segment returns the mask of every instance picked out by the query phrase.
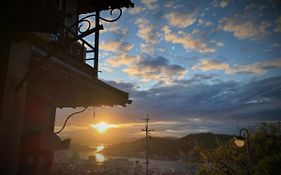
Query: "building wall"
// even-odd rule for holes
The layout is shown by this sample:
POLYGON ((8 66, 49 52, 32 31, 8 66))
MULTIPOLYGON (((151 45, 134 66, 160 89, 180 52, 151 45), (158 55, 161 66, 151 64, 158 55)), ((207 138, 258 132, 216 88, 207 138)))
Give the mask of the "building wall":
POLYGON ((53 161, 53 148, 51 143, 46 145, 44 141, 48 140, 48 136, 52 135, 54 130, 55 115, 54 96, 52 85, 54 84, 49 81, 47 75, 42 74, 38 71, 32 73, 28 83, 28 90, 25 111, 25 115, 23 124, 22 133, 20 160, 20 165, 19 172, 22 174, 31 174, 31 172, 35 174, 45 174, 51 173, 52 169, 53 161))
POLYGON ((27 91, 27 87, 26 83, 18 92, 15 89, 17 85, 28 71, 29 69, 30 56, 31 46, 27 42, 23 41, 11 41, 11 45, 10 49, 9 54, 1 54, 2 58, 3 56, 6 61, 8 55, 8 61, 6 65, 6 70, 1 70, 1 74, 6 71, 6 80, 1 86, 3 89, 2 94, 1 105, 0 131, 0 141, 1 139, 0 150, 1 159, 0 166, 0 174, 11 175, 16 174, 18 167, 21 134, 24 117, 25 106, 26 100, 27 91))
MULTIPOLYGON (((70 26, 71 26, 79 20, 77 15, 75 14, 78 14, 78 2, 79 4, 78 0, 70 0, 64 5, 66 5, 65 9, 65 13, 72 14, 72 16, 71 17, 67 17, 65 20, 65 25, 69 27, 70 26)), ((77 31, 77 26, 73 26, 75 27, 71 28, 74 33, 78 32, 77 31)), ((69 36, 72 37, 74 36, 69 36)))
POLYGON ((0 119, 1 121, 2 105, 3 99, 5 86, 7 73, 8 67, 8 63, 10 51, 10 47, 11 43, 10 38, 8 36, 4 36, 2 31, 0 35, 1 38, 0 43, 0 119))

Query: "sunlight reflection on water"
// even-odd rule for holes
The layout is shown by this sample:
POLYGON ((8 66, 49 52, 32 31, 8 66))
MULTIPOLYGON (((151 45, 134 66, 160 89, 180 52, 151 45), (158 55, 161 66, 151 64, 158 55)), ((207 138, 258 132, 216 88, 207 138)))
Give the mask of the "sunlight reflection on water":
POLYGON ((105 161, 105 156, 103 154, 97 153, 95 154, 96 160, 97 162, 101 163, 105 161))
POLYGON ((103 150, 104 150, 105 147, 103 143, 102 145, 100 145, 96 146, 96 148, 95 157, 97 162, 100 163, 104 162, 106 159, 104 155, 99 152, 103 150))

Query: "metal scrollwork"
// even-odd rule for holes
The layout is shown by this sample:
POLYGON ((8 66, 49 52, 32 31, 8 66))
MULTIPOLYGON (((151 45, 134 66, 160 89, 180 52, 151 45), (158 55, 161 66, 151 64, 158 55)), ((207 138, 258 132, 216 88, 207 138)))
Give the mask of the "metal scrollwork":
POLYGON ((113 15, 113 11, 118 10, 119 12, 118 16, 113 19, 107 19, 103 17, 100 17, 100 19, 106 22, 114 22, 118 20, 119 20, 122 15, 122 9, 120 8, 116 8, 118 9, 111 9, 110 11, 110 15, 113 15))
POLYGON ((248 130, 247 130, 243 128, 240 130, 240 136, 244 137, 245 139, 248 138, 248 130))
MULTIPOLYGON (((92 14, 87 16, 86 16, 82 18, 78 21, 70 26, 69 28, 72 28, 78 25, 78 31, 79 33, 83 33, 91 29, 91 20, 88 19, 91 17, 96 17, 96 14, 92 14), (86 28, 83 28, 84 27, 86 28)), ((117 10, 118 11, 118 15, 112 19, 108 19, 104 17, 100 17, 99 15, 99 19, 106 22, 114 22, 118 20, 119 20, 122 15, 122 10, 121 8, 117 8, 115 9, 111 9, 109 12, 111 16, 115 15, 112 13, 117 10)))
POLYGON ((86 31, 90 30, 91 26, 91 21, 86 19, 83 20, 78 22, 82 24, 78 26, 78 32, 81 33, 85 32, 86 31), (83 26, 86 26, 84 24, 86 23, 87 24, 86 27, 87 25, 86 29, 82 29, 83 26))

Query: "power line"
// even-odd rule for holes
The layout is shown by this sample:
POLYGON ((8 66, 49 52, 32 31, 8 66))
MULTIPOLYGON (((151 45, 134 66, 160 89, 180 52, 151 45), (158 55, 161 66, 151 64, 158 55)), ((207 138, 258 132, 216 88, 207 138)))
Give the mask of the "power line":
POLYGON ((224 112, 232 110, 237 107, 239 107, 239 106, 244 104, 246 102, 252 99, 254 99, 263 95, 265 96, 269 94, 269 93, 273 91, 273 92, 277 90, 277 92, 280 91, 280 86, 281 84, 278 84, 278 85, 270 89, 265 88, 258 92, 249 96, 245 97, 238 101, 234 103, 227 106, 225 106, 221 108, 216 109, 207 113, 199 115, 199 117, 204 116, 211 116, 215 114, 220 112, 224 112))
POLYGON ((261 96, 268 97, 273 95, 277 92, 278 94, 280 91, 280 86, 281 84, 278 84, 278 85, 270 89, 264 89, 256 93, 246 97, 228 106, 223 107, 210 112, 206 114, 206 116, 211 115, 215 114, 213 113, 224 112, 229 111, 235 109, 233 108, 239 107, 239 106, 244 104, 244 103, 249 101, 249 100, 257 98, 261 96))
POLYGON ((150 140, 148 140, 150 136, 148 135, 152 134, 149 132, 153 131, 153 129, 149 129, 149 123, 150 119, 148 114, 147 113, 146 117, 147 118, 141 119, 145 121, 145 129, 143 129, 141 130, 145 132, 145 134, 146 150, 146 175, 149 175, 148 165, 149 163, 149 143, 148 141, 150 140))

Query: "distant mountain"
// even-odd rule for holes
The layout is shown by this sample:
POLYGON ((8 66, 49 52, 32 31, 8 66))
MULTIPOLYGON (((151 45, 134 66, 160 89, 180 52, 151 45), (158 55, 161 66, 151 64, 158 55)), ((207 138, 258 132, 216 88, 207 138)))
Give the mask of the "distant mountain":
MULTIPOLYGON (((145 138, 143 138, 130 142, 117 144, 107 147, 104 152, 107 154, 113 155, 138 156, 144 155, 145 149, 145 138)), ((177 152, 176 149, 175 140, 176 142, 177 138, 159 137, 150 137, 149 140, 149 149, 151 153, 151 154, 167 156, 171 156, 177 152)))
MULTIPOLYGON (((161 137, 153 137, 149 138, 149 150, 151 157, 163 159, 179 159, 194 160, 198 160, 200 155, 200 149, 208 149, 216 147, 220 142, 226 142, 234 136, 227 135, 207 133, 200 133, 198 134, 191 134, 181 138, 161 137)), ((108 147, 104 151, 104 153, 109 155, 128 156, 140 157, 144 157, 145 153, 145 138, 143 138, 130 142, 112 145, 108 147)))

